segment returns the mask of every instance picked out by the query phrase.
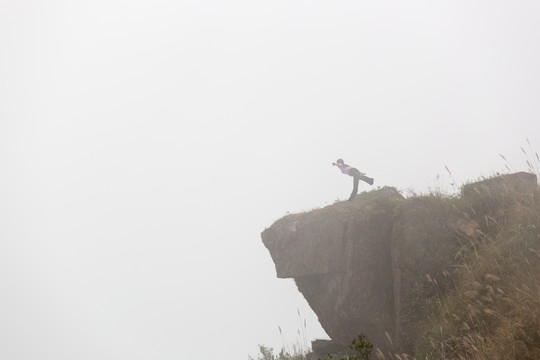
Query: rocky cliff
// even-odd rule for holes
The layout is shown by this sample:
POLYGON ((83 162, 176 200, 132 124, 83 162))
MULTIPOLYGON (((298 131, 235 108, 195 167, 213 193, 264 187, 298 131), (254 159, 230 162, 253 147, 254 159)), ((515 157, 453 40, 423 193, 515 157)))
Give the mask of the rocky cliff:
MULTIPOLYGON (((405 199, 396 189, 388 187, 359 195, 353 202, 342 202, 306 213, 287 215, 262 232, 262 241, 269 251, 276 266, 277 276, 281 278, 294 278, 298 288, 317 315, 322 326, 335 344, 349 344, 359 333, 363 333, 384 353, 413 353, 415 344, 430 311, 430 300, 444 295, 454 285, 454 268, 458 263, 458 255, 465 239, 484 236, 491 229, 482 220, 497 204, 493 199, 493 193, 501 194, 507 191, 524 191, 537 186, 536 176, 528 173, 516 173, 464 186, 459 197, 419 196, 405 199)), ((517 209, 495 209, 509 213, 517 209)))

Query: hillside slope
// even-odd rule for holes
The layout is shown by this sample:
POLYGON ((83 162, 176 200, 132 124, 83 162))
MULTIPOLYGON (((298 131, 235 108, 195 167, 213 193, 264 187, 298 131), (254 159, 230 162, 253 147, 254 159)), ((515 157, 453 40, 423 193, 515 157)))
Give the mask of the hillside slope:
MULTIPOLYGON (((467 275, 462 269, 472 267, 484 251, 512 229, 525 229, 534 235, 540 212, 536 175, 525 173, 516 173, 464 186, 460 195, 455 197, 433 196, 421 196, 404 199, 394 188, 384 188, 360 195, 352 202, 343 202, 305 213, 289 215, 279 220, 262 233, 262 238, 274 261, 278 277, 295 279, 296 284, 318 317, 323 328, 336 344, 347 344, 360 333, 365 333, 373 343, 391 358, 396 354, 416 354, 427 358, 448 357, 450 346, 456 357, 463 353, 459 348, 459 341, 470 341, 459 330, 474 331, 471 325, 448 328, 446 335, 441 327, 436 337, 432 324, 448 322, 443 311, 452 300, 455 305, 467 275)), ((478 296, 486 296, 480 290, 478 296)))

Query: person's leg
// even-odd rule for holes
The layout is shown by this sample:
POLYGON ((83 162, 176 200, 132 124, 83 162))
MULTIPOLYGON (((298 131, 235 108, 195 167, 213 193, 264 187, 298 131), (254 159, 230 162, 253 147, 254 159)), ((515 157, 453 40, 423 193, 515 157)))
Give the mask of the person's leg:
POLYGON ((374 179, 366 176, 364 175, 360 175, 359 178, 361 180, 369 184, 369 185, 373 185, 374 179))
POLYGON ((359 179, 361 179, 357 176, 354 176, 353 179, 353 189, 349 199, 349 201, 352 201, 355 197, 357 195, 358 189, 359 179))

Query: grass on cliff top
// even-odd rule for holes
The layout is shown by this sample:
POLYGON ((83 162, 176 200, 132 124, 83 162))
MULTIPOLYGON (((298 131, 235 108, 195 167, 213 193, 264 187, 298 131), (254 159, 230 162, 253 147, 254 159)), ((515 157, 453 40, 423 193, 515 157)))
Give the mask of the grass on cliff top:
POLYGON ((475 360, 540 359, 540 191, 537 187, 528 191, 503 189, 495 192, 472 191, 454 204, 456 212, 462 212, 463 230, 460 234, 463 246, 456 255, 460 264, 455 288, 447 295, 437 298, 435 306, 436 310, 417 346, 416 359, 470 359, 475 360))
POLYGON ((359 209, 387 211, 391 211, 403 197, 399 191, 393 187, 383 187, 375 190, 359 193, 353 201, 343 200, 337 200, 332 204, 321 208, 317 208, 297 213, 289 214, 277 220, 274 224, 299 219, 309 214, 309 217, 317 219, 319 217, 322 219, 338 219, 359 209))

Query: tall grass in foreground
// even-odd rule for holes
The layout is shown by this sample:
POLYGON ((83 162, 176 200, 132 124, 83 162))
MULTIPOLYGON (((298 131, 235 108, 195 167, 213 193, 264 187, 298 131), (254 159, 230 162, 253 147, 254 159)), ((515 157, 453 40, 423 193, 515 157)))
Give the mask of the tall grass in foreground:
POLYGON ((458 270, 459 274, 455 289, 448 295, 438 299, 437 310, 418 345, 416 353, 416 359, 450 359, 495 360, 512 359, 535 360, 540 358, 540 192, 537 188, 528 193, 508 190, 495 193, 485 193, 474 202, 461 209, 469 221, 479 224, 477 231, 464 239, 464 251, 455 255, 463 260, 458 270))
MULTIPOLYGON (((526 138, 527 145, 527 149, 520 147, 521 150, 525 157, 525 163, 527 167, 527 171, 540 177, 540 157, 538 152, 534 151, 530 141, 526 138)), ((500 154, 499 155, 505 162, 505 168, 507 173, 516 172, 510 165, 508 161, 504 155, 500 154)))

